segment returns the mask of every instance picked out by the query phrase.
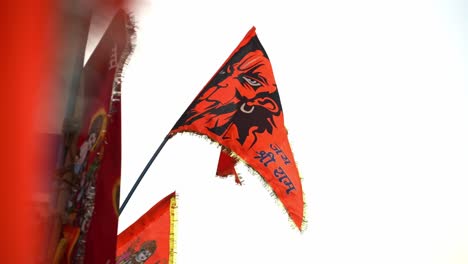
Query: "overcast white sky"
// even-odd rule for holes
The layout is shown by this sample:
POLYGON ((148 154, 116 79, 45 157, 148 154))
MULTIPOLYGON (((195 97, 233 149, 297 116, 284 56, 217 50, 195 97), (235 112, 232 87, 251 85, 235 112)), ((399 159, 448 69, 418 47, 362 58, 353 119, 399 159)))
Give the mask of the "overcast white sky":
POLYGON ((244 180, 244 186, 237 186, 232 179, 224 180, 215 177, 219 148, 198 136, 178 135, 166 144, 122 214, 119 233, 158 201, 175 189, 178 194, 177 264, 239 263, 392 264, 464 264, 468 263, 468 45, 467 5, 462 1, 397 0, 391 1, 301 1, 297 0, 283 1, 145 1, 134 13, 138 28, 136 49, 125 72, 123 87, 123 166, 121 197, 122 201, 154 152, 188 105, 217 70, 253 25, 257 28, 257 34, 270 58, 282 103, 291 146, 303 179, 308 227, 303 234, 292 228, 287 216, 255 175, 250 174, 244 166, 237 166, 244 180))

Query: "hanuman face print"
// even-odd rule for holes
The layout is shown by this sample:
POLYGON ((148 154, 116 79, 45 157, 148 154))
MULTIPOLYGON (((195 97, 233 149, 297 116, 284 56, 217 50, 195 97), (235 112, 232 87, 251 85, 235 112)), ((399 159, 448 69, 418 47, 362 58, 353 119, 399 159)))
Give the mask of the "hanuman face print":
POLYGON ((125 252, 121 255, 117 257, 116 263, 119 264, 141 264, 146 263, 155 252, 157 248, 156 241, 154 240, 150 240, 146 241, 141 244, 139 249, 136 248, 136 245, 133 245, 128 248, 126 252, 125 252))
POLYGON ((187 125, 205 128, 212 133, 225 139, 235 139, 240 144, 247 148, 251 148, 257 141, 257 134, 267 132, 271 134, 275 125, 273 117, 281 115, 282 109, 271 67, 268 57, 255 36, 245 45, 237 51, 233 55, 208 83, 192 103, 173 128, 173 131, 187 125))

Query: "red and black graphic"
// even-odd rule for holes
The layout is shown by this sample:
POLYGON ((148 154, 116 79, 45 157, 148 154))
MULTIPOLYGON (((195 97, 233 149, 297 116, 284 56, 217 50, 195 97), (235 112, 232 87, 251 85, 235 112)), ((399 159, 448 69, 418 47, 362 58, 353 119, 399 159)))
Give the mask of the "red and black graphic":
POLYGON ((268 57, 255 35, 248 43, 237 51, 223 66, 215 75, 192 103, 176 124, 174 130, 183 125, 205 126, 208 130, 225 139, 237 134, 236 140, 243 146, 247 140, 250 144, 243 147, 251 148, 257 142, 258 134, 266 132, 271 133, 276 125, 272 116, 279 116, 282 110, 279 96, 268 57), (232 130, 238 131, 233 135, 232 130))
POLYGON ((301 181, 288 140, 288 133, 284 124, 284 115, 270 61, 255 32, 254 26, 244 38, 222 66, 201 91, 183 114, 168 135, 173 136, 180 132, 189 132, 205 136, 221 145, 221 152, 217 169, 217 175, 223 177, 234 175, 237 183, 241 183, 239 176, 236 172, 235 165, 240 160, 256 171, 271 188, 276 197, 282 202, 286 210, 296 226, 301 229, 304 222, 304 208, 301 181))

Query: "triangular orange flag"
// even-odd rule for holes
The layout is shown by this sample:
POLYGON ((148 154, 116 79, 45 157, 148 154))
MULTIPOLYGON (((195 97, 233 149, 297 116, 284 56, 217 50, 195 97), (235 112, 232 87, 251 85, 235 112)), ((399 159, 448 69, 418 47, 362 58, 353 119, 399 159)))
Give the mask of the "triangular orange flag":
POLYGON ((222 146, 218 168, 218 175, 225 176, 236 173, 234 167, 236 160, 240 160, 259 174, 272 190, 284 206, 289 216, 297 227, 302 230, 304 222, 304 204, 301 180, 289 143, 285 126, 283 112, 277 87, 270 61, 255 32, 255 27, 253 27, 226 61, 193 101, 169 133, 170 137, 180 132, 189 132, 206 136, 222 146))

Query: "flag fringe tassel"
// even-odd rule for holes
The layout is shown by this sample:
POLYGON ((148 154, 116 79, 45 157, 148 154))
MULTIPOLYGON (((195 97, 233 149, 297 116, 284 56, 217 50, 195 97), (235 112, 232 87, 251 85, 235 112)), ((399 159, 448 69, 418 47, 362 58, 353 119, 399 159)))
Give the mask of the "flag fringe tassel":
POLYGON ((171 264, 177 263, 175 262, 176 256, 176 248, 177 224, 178 220, 177 209, 177 203, 178 195, 176 192, 175 197, 171 199, 170 204, 170 228, 169 249, 169 259, 168 263, 171 264))
MULTIPOLYGON (((237 161, 241 161, 247 168, 251 174, 256 175, 261 181, 263 186, 270 194, 270 196, 274 198, 275 202, 282 211, 288 216, 288 220, 290 224, 292 229, 296 229, 298 228, 290 216, 285 207, 281 202, 277 195, 270 186, 260 174, 247 163, 238 155, 233 151, 225 146, 219 143, 215 140, 204 134, 199 133, 194 131, 182 131, 171 136, 178 134, 188 134, 200 137, 217 146, 225 149, 226 153, 237 161)), ((302 218, 302 224, 299 230, 302 234, 307 228, 307 224, 306 211, 307 205, 304 201, 304 213, 302 218)), ((299 173, 299 177, 302 183, 303 178, 302 178, 299 173)), ((304 200, 305 202, 305 194, 303 191, 304 200)), ((222 176, 218 178, 223 178, 222 176)))

